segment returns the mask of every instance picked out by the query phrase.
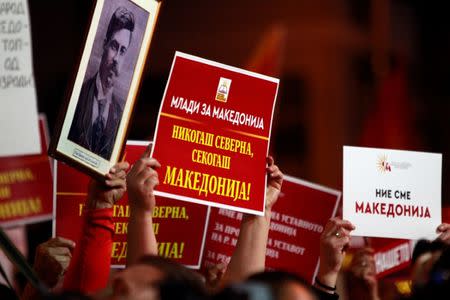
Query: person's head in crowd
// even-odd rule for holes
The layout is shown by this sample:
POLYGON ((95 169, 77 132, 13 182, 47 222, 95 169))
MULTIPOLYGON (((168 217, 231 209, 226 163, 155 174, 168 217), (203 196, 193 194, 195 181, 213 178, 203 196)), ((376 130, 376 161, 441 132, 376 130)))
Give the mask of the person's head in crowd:
POLYGON ((249 277, 247 281, 267 284, 272 292, 274 299, 279 300, 315 300, 316 298, 311 289, 310 284, 295 274, 283 271, 269 271, 257 273, 249 277))
POLYGON ((439 258, 446 247, 448 247, 445 243, 440 240, 431 241, 422 239, 418 241, 413 251, 412 258, 412 273, 411 277, 412 283, 414 289, 420 288, 426 285, 430 278, 430 273, 432 268, 435 263, 439 258))
POLYGON ((112 279, 111 286, 111 294, 105 299, 137 299, 149 300, 156 299, 178 299, 182 300, 197 299, 201 299, 205 296, 204 283, 199 275, 179 264, 170 260, 156 256, 144 256, 139 259, 137 263, 116 274, 112 279))
POLYGON ((427 277, 427 281, 420 285, 415 285, 414 287, 412 299, 421 299, 419 300, 428 299, 448 299, 449 295, 450 287, 450 246, 445 244, 440 244, 443 245, 441 249, 434 251, 434 255, 440 254, 438 258, 434 262, 430 268, 427 277))
POLYGON ((266 300, 276 300, 270 285, 260 282, 245 282, 233 284, 225 288, 218 293, 210 297, 211 300, 266 300))
POLYGON ((110 20, 103 45, 103 53, 101 59, 99 73, 101 81, 104 91, 109 89, 113 86, 116 79, 119 76, 124 57, 130 45, 135 25, 135 19, 133 13, 123 7, 119 7, 113 14, 110 20))
POLYGON ((448 292, 450 289, 450 224, 446 223, 442 223, 438 227, 436 231, 439 235, 434 241, 424 240, 419 240, 414 249, 412 257, 412 275, 411 275, 413 294, 411 299, 448 299, 448 292))

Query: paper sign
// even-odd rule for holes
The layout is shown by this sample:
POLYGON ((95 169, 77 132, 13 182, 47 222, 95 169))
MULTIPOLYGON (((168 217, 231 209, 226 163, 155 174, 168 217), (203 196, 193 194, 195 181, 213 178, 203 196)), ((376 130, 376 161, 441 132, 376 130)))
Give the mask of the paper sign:
MULTIPOLYGON (((281 194, 273 209, 266 253, 266 269, 280 269, 296 273, 307 280, 312 281, 317 270, 319 261, 320 236, 328 220, 335 215, 341 193, 336 191, 289 176, 285 176, 281 194)), ((228 263, 236 245, 239 234, 240 223, 242 218, 242 213, 223 209, 212 209, 208 228, 204 259, 202 265, 203 269, 222 262, 228 263)))
POLYGON ((279 80, 178 52, 175 56, 161 106, 156 130, 155 143, 152 156, 159 160, 162 166, 160 176, 160 184, 157 188, 157 195, 168 196, 176 199, 244 212, 262 215, 264 211, 264 200, 266 179, 265 170, 273 113, 279 80))
POLYGON ((39 135, 37 105, 32 66, 32 50, 30 24, 27 0, 8 1, 0 0, 0 115, 0 157, 7 156, 39 154, 41 149, 39 135))
POLYGON ((438 154, 369 148, 349 147, 344 146, 344 181, 343 190, 344 194, 343 217, 353 223, 356 228, 352 233, 353 235, 409 239, 432 238, 436 237, 436 228, 441 222, 441 179, 442 155, 438 154))
POLYGON ((374 255, 376 270, 377 278, 382 278, 386 276, 409 267, 412 257, 413 250, 415 245, 415 241, 410 240, 382 239, 377 239, 371 238, 371 248, 373 248, 375 252, 374 255), (374 240, 380 240, 378 241, 374 243, 374 240))
POLYGON ((47 122, 45 116, 41 115, 39 119, 39 125, 42 148, 39 155, 35 155, 8 157, 4 157, 0 158, 0 227, 8 227, 50 220, 52 217, 52 193, 53 195, 51 162, 47 154, 48 135, 47 128, 47 122))
MULTIPOLYGON (((161 197, 157 197, 155 209, 153 215, 153 226, 158 244, 158 250, 160 255, 174 260, 191 268, 199 268, 206 231, 206 226, 209 215, 208 207, 161 197)), ((56 169, 55 184, 57 193, 55 199, 55 219, 53 225, 53 236, 60 236, 77 241, 81 233, 82 223, 82 212, 86 200, 89 177, 82 173, 58 161, 56 169)), ((126 266, 127 237, 128 219, 130 214, 127 193, 114 207, 113 218, 115 226, 111 263, 112 267, 122 267, 126 266)), ((125 152, 125 159, 133 164, 142 154, 149 142, 128 141, 125 152)))

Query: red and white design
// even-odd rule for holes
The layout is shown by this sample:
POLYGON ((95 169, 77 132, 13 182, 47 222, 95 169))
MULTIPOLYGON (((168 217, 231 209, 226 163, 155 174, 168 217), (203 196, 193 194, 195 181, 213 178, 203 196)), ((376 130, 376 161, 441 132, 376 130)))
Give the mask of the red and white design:
POLYGON ((266 178, 265 171, 274 107, 279 83, 277 79, 177 52, 175 56, 161 106, 155 133, 155 145, 151 155, 161 163, 160 184, 156 190, 157 195, 169 197, 176 199, 249 213, 263 215, 266 178))
POLYGON ((41 153, 37 155, 32 155, 8 157, 0 157, 0 226, 5 228, 14 226, 40 222, 52 219, 52 195, 53 191, 52 184, 52 177, 51 160, 47 155, 48 139, 48 132, 47 121, 44 115, 39 115, 39 126, 41 145, 41 153))
MULTIPOLYGON (((268 269, 279 269, 293 272, 312 282, 318 267, 319 259, 320 236, 328 220, 335 215, 341 196, 340 192, 289 176, 285 176, 281 194, 273 209, 266 253, 266 265, 268 269)), ((238 237, 242 213, 223 209, 212 208, 208 229, 204 257, 202 265, 203 269, 222 262, 228 263, 236 245, 238 237)))
MULTIPOLYGON (((157 197, 153 217, 154 229, 158 243, 158 250, 161 255, 172 259, 191 268, 199 268, 204 244, 209 213, 209 207, 175 200, 163 197, 157 197)), ((55 168, 55 183, 56 191, 54 200, 55 212, 53 227, 53 236, 60 236, 74 240, 77 240, 81 233, 82 221, 81 213, 84 208, 89 177, 82 173, 58 161, 55 168)), ((126 263, 126 257, 127 245, 126 240, 129 214, 128 197, 126 193, 124 197, 115 205, 113 217, 115 226, 111 263, 112 267, 124 267, 126 263)), ((141 157, 149 142, 127 141, 124 158, 131 164, 141 157)))

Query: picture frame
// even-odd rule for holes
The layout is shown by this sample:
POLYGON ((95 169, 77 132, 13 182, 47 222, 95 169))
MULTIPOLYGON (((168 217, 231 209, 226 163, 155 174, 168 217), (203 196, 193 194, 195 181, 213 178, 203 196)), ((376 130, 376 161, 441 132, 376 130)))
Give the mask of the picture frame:
POLYGON ((156 24, 161 2, 160 0, 96 0, 89 28, 76 75, 61 110, 49 148, 49 155, 97 179, 103 179, 113 165, 120 160, 125 145, 127 132, 150 45, 156 24))

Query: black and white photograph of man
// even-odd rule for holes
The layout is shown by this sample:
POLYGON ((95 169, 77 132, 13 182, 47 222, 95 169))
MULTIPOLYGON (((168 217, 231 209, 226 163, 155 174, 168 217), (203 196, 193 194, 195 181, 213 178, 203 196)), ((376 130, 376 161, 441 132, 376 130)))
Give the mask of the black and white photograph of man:
POLYGON ((122 118, 123 110, 141 45, 148 16, 147 12, 128 0, 120 1, 105 1, 91 54, 82 87, 79 96, 74 116, 68 136, 69 140, 109 161, 114 146, 119 126, 122 118))

